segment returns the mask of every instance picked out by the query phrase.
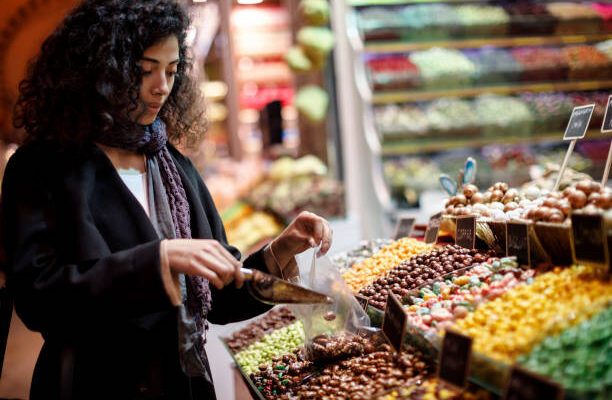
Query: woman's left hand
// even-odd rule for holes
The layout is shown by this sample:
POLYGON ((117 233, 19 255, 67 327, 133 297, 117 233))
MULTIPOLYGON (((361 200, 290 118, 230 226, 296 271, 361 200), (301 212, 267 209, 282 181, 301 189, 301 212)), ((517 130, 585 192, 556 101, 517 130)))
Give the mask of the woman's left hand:
POLYGON ((313 213, 304 211, 299 214, 283 232, 269 244, 275 258, 281 268, 287 265, 295 255, 321 244, 320 255, 326 254, 331 247, 333 232, 329 222, 323 218, 313 213))

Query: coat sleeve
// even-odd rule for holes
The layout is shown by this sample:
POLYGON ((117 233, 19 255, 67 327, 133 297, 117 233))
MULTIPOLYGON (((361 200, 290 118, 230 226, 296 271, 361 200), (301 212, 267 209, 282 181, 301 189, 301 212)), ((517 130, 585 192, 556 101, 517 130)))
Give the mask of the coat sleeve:
POLYGON ((67 239, 58 234, 61 218, 58 214, 58 205, 54 202, 52 173, 47 172, 49 164, 37 159, 37 153, 27 155, 18 150, 7 166, 2 187, 3 214, 2 218, 3 240, 8 260, 8 286, 15 301, 16 310, 29 328, 45 333, 59 330, 77 332, 87 328, 105 326, 108 321, 123 318, 136 321, 147 314, 173 309, 162 282, 159 249, 159 241, 153 241, 84 262, 75 263, 61 260, 73 258, 60 254, 60 242, 67 239))
MULTIPOLYGON (((215 324, 223 324, 240 321, 254 317, 269 310, 271 306, 262 303, 252 297, 245 286, 239 290, 231 284, 220 290, 211 285, 212 303, 212 308, 208 315, 208 320, 215 324)), ((228 244, 225 230, 221 219, 209 191, 192 163, 181 155, 174 153, 176 158, 180 161, 185 171, 190 177, 198 191, 198 195, 204 208, 214 239, 218 240, 226 249, 238 259, 242 258, 240 252, 234 247, 228 244)), ((264 259, 263 248, 244 259, 243 263, 246 268, 258 269, 268 273, 264 259)))

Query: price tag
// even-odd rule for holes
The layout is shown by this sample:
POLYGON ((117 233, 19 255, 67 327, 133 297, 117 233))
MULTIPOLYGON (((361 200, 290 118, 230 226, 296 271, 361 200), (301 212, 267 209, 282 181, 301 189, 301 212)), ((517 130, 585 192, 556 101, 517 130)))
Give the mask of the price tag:
POLYGON ((401 217, 397 223, 393 237, 394 240, 396 240, 407 237, 410 237, 415 223, 415 217, 401 217))
POLYGON ((369 298, 359 295, 355 295, 355 297, 358 302, 362 308, 363 310, 367 312, 369 302, 369 298))
POLYGON ((446 329, 438 365, 438 376, 449 383, 458 387, 463 388, 467 385, 467 381, 469 376, 469 369, 471 357, 471 351, 473 339, 470 337, 451 330, 446 329))
POLYGON ((461 217, 457 217, 456 222, 456 234, 455 243, 460 246, 466 248, 473 249, 475 245, 476 220, 475 216, 463 216, 461 217))
POLYGON ((585 135, 591 119, 595 106, 595 104, 586 105, 574 108, 567 126, 563 139, 566 140, 571 140, 582 139, 585 135))
POLYGON ((530 372, 514 365, 511 372, 504 396, 504 400, 540 400, 544 399, 557 400, 562 400, 564 393, 563 388, 559 385, 539 375, 530 372))
POLYGON ((605 113, 601 129, 602 134, 603 133, 608 133, 612 132, 612 95, 608 96, 608 101, 606 106, 605 113))
POLYGON ((426 244, 435 243, 437 240, 438 234, 440 226, 442 211, 431 216, 429 220, 427 228, 425 233, 424 240, 426 244))
POLYGON ((572 223, 571 231, 572 249, 573 260, 575 264, 591 265, 596 266, 609 266, 609 256, 607 246, 607 233, 604 224, 604 220, 601 214, 590 214, 572 213, 571 217, 572 223))
POLYGON ((530 241, 529 238, 529 229, 530 225, 528 223, 514 222, 508 222, 506 225, 506 256, 516 256, 517 260, 520 265, 531 265, 530 241))
POLYGON ((383 333, 389 342, 395 349, 398 352, 400 352, 405 339, 406 331, 407 314, 403 308, 398 298, 389 290, 382 327, 383 333))

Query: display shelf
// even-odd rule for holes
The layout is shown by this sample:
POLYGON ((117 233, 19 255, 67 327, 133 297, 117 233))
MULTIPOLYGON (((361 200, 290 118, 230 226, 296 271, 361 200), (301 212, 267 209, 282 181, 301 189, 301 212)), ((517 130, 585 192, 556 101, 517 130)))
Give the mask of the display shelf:
POLYGON ((509 84, 450 89, 422 90, 388 91, 372 92, 371 99, 372 104, 381 104, 405 102, 415 102, 435 100, 441 97, 473 97, 484 94, 511 95, 526 92, 543 92, 593 90, 604 90, 612 88, 612 80, 596 81, 560 82, 537 83, 509 84))
POLYGON ((358 50, 373 54, 407 52, 419 50, 424 50, 434 47, 439 47, 451 49, 461 49, 478 48, 483 46, 506 47, 573 44, 598 42, 612 39, 612 34, 606 34, 566 35, 542 36, 507 37, 489 38, 476 38, 449 40, 418 41, 392 41, 362 42, 358 44, 353 41, 353 45, 358 50))
MULTIPOLYGON (((377 6, 400 5, 418 4, 427 3, 457 3, 466 2, 463 0, 350 0, 349 4, 354 7, 377 6)), ((471 2, 476 3, 485 3, 491 0, 471 0, 471 2)))
MULTIPOLYGON (((444 151, 459 148, 475 148, 503 143, 508 145, 517 144, 553 143, 562 141, 563 132, 553 132, 555 133, 537 134, 527 136, 507 137, 509 136, 487 137, 468 137, 450 140, 442 138, 436 138, 417 140, 419 139, 409 139, 381 144, 381 155, 386 156, 400 155, 444 151)), ((586 139, 598 139, 607 138, 598 130, 591 130, 587 132, 586 139)))

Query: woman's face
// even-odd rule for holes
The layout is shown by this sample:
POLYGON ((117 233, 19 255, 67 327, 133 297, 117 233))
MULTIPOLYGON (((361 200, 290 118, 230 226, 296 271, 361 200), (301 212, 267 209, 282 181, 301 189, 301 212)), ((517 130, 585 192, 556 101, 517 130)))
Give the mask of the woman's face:
POLYGON ((139 97, 140 103, 139 108, 130 114, 131 118, 141 125, 149 125, 154 121, 172 90, 179 62, 179 44, 176 36, 171 35, 145 50, 140 62, 143 74, 139 97))

